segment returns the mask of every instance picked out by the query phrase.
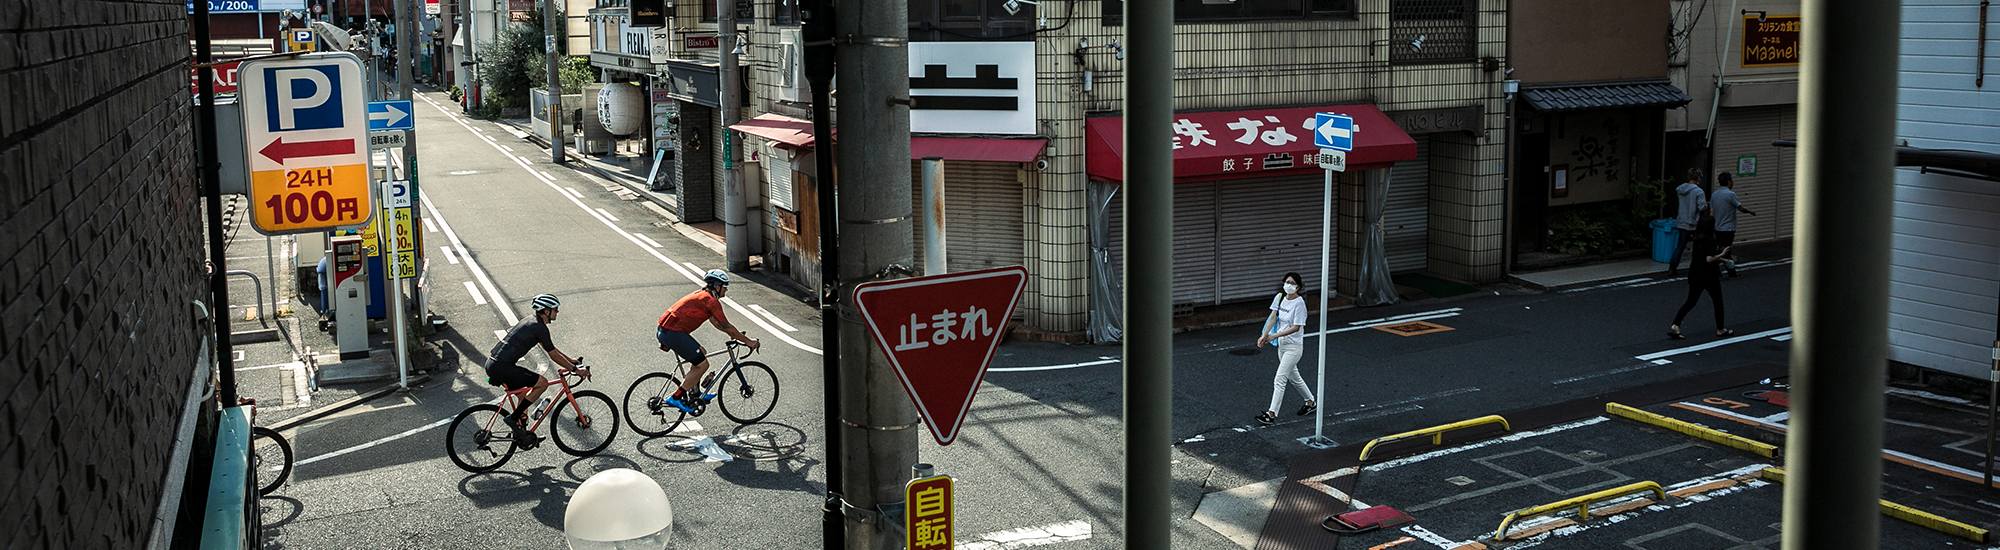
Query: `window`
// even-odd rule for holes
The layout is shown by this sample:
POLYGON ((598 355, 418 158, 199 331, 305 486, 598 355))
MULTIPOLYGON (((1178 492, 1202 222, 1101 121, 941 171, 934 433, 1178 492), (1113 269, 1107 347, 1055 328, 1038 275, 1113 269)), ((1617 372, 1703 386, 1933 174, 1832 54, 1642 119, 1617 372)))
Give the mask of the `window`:
POLYGON ((1391 0, 1390 58, 1392 63, 1433 63, 1471 60, 1475 57, 1477 40, 1475 24, 1477 15, 1476 0, 1391 0))
POLYGON ((792 180, 792 169, 789 152, 773 143, 767 141, 762 154, 766 173, 769 180, 768 189, 769 198, 773 206, 789 210, 796 210, 792 180))
MULTIPOLYGON (((1174 0, 1176 22, 1245 19, 1327 18, 1352 20, 1357 17, 1354 0, 1174 0)), ((1123 0, 1100 0, 1101 17, 1107 25, 1122 25, 1123 0)))
POLYGON ((718 0, 702 0, 702 11, 700 22, 717 22, 718 18, 718 0))
POLYGON ((907 4, 911 41, 946 41, 984 38, 988 39, 1005 38, 1023 39, 1036 28, 1037 5, 1005 0, 912 0, 907 4))
POLYGON ((800 0, 774 0, 774 4, 773 24, 780 25, 800 25, 799 15, 800 0))

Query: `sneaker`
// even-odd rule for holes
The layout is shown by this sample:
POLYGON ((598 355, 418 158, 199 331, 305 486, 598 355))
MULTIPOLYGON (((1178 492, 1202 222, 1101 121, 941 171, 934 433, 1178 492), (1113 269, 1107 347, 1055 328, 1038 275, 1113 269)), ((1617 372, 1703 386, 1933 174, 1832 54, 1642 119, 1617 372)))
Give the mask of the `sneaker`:
POLYGON ((684 400, 692 400, 681 394, 677 394, 664 401, 669 405, 685 413, 691 413, 695 412, 694 405, 688 403, 684 400))
POLYGON ((1259 425, 1264 426, 1269 426, 1275 423, 1277 417, 1272 412, 1266 411, 1255 418, 1259 425))
POLYGON ((1309 402, 1296 412, 1296 416, 1305 416, 1313 414, 1317 408, 1317 404, 1313 402, 1309 402))

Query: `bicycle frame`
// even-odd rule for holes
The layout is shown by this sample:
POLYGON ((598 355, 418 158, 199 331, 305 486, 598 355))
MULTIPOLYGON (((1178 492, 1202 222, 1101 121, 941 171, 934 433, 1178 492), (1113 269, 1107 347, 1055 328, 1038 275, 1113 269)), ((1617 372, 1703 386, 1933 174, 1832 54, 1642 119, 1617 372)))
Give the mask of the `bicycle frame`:
MULTIPOLYGON (((559 372, 559 377, 551 381, 551 389, 560 384, 560 392, 557 398, 558 402, 551 406, 551 414, 546 414, 541 418, 529 418, 533 422, 525 428, 529 432, 538 431, 544 420, 553 417, 554 407, 570 406, 576 415, 582 416, 582 412, 571 391, 573 386, 569 380, 570 376, 582 377, 578 371, 587 372, 587 368, 581 364, 573 369, 565 369, 559 372)), ((517 390, 506 391, 501 400, 501 404, 512 404, 511 411, 533 403, 526 403, 525 395, 534 389, 530 387, 517 390)), ((506 415, 495 415, 483 429, 494 432, 493 422, 502 422, 506 415)))
MULTIPOLYGON (((720 356, 727 356, 727 360, 718 369, 711 372, 717 381, 726 376, 735 375, 739 377, 739 383, 746 382, 740 379, 740 361, 750 355, 754 350, 738 355, 735 350, 746 345, 733 340, 727 340, 724 349, 704 355, 704 359, 720 356)), ((685 380, 688 373, 693 366, 677 354, 669 353, 675 360, 675 372, 685 380)), ((707 390, 709 386, 701 381, 696 381, 696 388, 707 390)))

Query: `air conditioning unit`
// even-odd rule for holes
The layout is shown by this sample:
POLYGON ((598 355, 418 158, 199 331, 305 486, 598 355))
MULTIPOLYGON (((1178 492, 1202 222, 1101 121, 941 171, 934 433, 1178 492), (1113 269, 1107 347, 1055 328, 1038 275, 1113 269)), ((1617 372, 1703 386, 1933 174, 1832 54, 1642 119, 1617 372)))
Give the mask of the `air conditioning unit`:
POLYGON ((778 66, 779 78, 779 100, 797 102, 806 101, 809 96, 802 70, 803 61, 802 36, 799 28, 786 28, 779 31, 780 37, 778 66))

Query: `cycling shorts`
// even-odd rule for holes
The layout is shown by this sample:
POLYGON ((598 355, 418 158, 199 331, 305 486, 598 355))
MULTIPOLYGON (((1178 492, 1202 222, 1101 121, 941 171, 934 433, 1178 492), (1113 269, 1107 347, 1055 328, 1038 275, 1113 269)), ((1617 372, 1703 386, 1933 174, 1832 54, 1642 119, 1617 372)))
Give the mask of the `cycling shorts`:
POLYGON ((699 364, 705 360, 705 352, 703 347, 688 333, 670 330, 663 328, 656 328, 656 337, 662 347, 671 350, 690 365, 699 364))
POLYGON ((540 375, 516 364, 510 363, 499 365, 487 365, 485 369, 488 377, 492 383, 503 386, 509 390, 516 390, 534 387, 543 379, 540 375))

